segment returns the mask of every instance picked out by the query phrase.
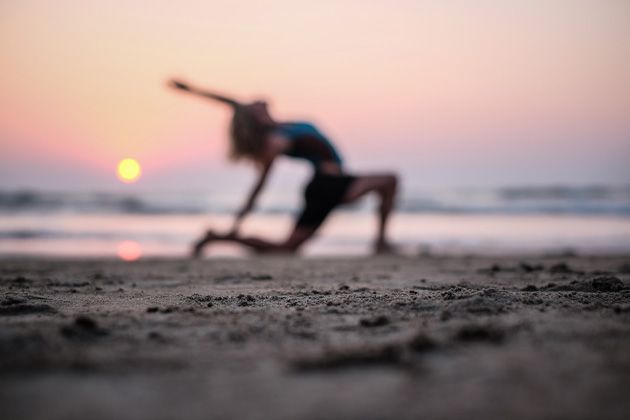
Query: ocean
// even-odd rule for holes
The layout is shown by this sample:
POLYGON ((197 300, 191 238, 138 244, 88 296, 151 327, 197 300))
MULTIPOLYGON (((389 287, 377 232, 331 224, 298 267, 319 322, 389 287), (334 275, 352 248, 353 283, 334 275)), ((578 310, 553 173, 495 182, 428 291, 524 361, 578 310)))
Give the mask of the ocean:
MULTIPOLYGON (((561 186, 527 186, 504 188, 459 188, 402 190, 390 227, 391 240, 399 245, 403 253, 410 255, 431 253, 438 254, 581 253, 624 253, 630 251, 630 186, 613 187, 606 186, 571 187, 561 186)), ((191 242, 209 227, 219 231, 230 229, 233 214, 243 199, 242 193, 210 191, 82 192, 30 190, 0 190, 0 256, 107 257, 134 259, 141 257, 178 257, 187 255, 191 242)), ((318 235, 304 249, 304 256, 367 255, 376 230, 375 199, 368 199, 355 206, 341 208, 332 215, 318 235)), ((250 215, 243 226, 242 233, 280 240, 290 231, 295 213, 299 211, 300 198, 293 192, 276 191, 261 201, 257 211, 250 215)), ((216 244, 207 249, 208 256, 247 256, 240 246, 216 244)))

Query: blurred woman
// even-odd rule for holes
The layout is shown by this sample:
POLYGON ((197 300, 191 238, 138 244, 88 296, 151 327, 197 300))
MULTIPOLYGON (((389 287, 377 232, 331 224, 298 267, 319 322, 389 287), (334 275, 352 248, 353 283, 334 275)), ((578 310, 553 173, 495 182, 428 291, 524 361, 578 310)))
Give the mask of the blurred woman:
POLYGON ((380 199, 378 231, 374 243, 374 251, 379 254, 393 251, 386 237, 387 223, 394 204, 397 188, 397 176, 392 173, 382 173, 355 175, 344 172, 342 159, 332 142, 313 125, 307 122, 278 122, 270 114, 266 102, 260 101, 244 104, 228 97, 196 88, 180 81, 172 80, 169 85, 176 89, 229 105, 234 111, 230 127, 230 157, 234 160, 246 159, 256 165, 259 171, 258 179, 242 207, 236 216, 230 233, 222 234, 209 229, 193 246, 193 257, 199 257, 205 246, 213 242, 224 241, 239 243, 261 253, 279 252, 290 253, 296 252, 306 241, 312 237, 333 209, 340 205, 353 202, 369 193, 376 193, 380 199), (254 207, 256 200, 265 184, 271 169, 280 156, 306 161, 313 170, 313 174, 304 191, 304 205, 292 230, 284 240, 276 242, 257 237, 242 236, 238 230, 245 217, 254 207))

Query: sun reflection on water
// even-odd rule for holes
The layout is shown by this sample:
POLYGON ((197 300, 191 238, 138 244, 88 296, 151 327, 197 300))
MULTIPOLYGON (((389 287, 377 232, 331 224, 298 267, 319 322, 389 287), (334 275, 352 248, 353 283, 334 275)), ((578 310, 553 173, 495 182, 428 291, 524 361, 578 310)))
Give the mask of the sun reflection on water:
POLYGON ((142 249, 139 243, 134 241, 126 240, 119 243, 117 249, 117 253, 120 259, 127 261, 135 261, 139 259, 142 255, 142 249))

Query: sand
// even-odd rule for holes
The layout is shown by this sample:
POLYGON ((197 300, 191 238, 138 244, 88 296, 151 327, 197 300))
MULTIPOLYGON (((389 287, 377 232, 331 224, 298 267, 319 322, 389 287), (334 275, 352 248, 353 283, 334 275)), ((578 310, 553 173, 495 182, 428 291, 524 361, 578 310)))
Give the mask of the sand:
POLYGON ((279 258, 190 261, 182 260, 146 260, 132 263, 102 260, 0 260, 0 405, 3 419, 265 419, 315 419, 510 418, 623 419, 630 414, 630 257, 425 257, 416 258, 304 259, 279 258))

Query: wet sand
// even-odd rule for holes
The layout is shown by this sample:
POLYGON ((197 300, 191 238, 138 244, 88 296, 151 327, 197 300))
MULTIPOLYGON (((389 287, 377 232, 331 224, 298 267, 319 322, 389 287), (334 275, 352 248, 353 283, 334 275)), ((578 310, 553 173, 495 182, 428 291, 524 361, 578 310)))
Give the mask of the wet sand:
POLYGON ((373 258, 307 259, 274 258, 238 260, 148 260, 131 263, 102 260, 0 260, 0 406, 5 419, 208 419, 289 419, 484 418, 623 419, 630 413, 630 257, 426 257, 416 258, 386 257, 373 258))

